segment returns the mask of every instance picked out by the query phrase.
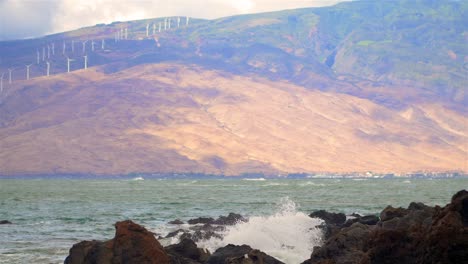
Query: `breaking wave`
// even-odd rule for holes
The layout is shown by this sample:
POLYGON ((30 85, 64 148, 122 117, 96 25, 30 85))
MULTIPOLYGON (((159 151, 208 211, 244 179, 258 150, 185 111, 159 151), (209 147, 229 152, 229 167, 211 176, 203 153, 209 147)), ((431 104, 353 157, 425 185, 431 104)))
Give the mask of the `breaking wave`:
POLYGON ((268 216, 260 216, 250 217, 248 222, 242 222, 227 228, 222 234, 222 239, 216 238, 198 242, 199 247, 206 248, 213 252, 218 248, 228 245, 228 244, 241 245, 245 244, 262 251, 286 263, 300 263, 307 259, 309 259, 314 246, 319 246, 322 242, 322 230, 316 227, 321 224, 322 220, 310 217, 304 213, 297 211, 296 204, 287 198, 282 200, 282 204, 275 214, 268 216))

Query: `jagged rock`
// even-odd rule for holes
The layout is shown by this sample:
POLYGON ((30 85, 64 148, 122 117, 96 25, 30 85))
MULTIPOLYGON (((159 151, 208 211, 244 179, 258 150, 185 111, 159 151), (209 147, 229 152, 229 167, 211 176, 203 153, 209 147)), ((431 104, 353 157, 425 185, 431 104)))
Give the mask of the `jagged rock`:
POLYGON ((226 246, 215 251, 210 257, 205 264, 282 264, 282 262, 258 250, 253 249, 249 246, 245 245, 237 246, 230 244, 226 246))
POLYGON ((128 220, 129 221, 118 222, 115 224, 116 232, 115 237, 108 241, 103 242, 97 241, 84 241, 74 245, 70 250, 69 256, 65 259, 65 264, 88 264, 97 263, 101 264, 148 263, 169 264, 170 260, 163 248, 155 238, 154 235, 143 227, 128 220))
POLYGON ((0 225, 12 224, 13 223, 7 220, 1 220, 0 223, 0 225))
POLYGON ((321 210, 311 213, 309 216, 313 218, 318 218, 322 219, 329 225, 334 225, 339 226, 345 223, 346 219, 346 215, 345 215, 342 213, 334 213, 328 212, 324 210, 321 210))
POLYGON ((164 248, 171 258, 171 262, 174 263, 186 264, 184 263, 205 263, 210 256, 210 253, 206 250, 197 247, 194 241, 187 239, 183 239, 180 243, 173 245, 168 246, 164 248))
POLYGON ((221 216, 213 222, 213 224, 220 225, 234 225, 238 223, 239 222, 245 222, 247 221, 242 215, 234 213, 229 213, 229 215, 227 216, 221 216))
POLYGON ((164 238, 170 238, 178 236, 180 234, 188 234, 188 231, 183 229, 180 229, 173 231, 167 234, 164 238))
POLYGON ((179 219, 177 219, 169 222, 168 223, 168 224, 177 225, 181 225, 185 223, 179 219))
POLYGON ((379 217, 378 217, 374 215, 367 215, 365 216, 359 216, 352 219, 347 220, 343 226, 344 227, 348 227, 357 222, 362 224, 369 225, 376 225, 379 221, 379 217))
POLYGON ((188 224, 194 225, 197 224, 213 224, 215 220, 213 218, 209 217, 201 217, 197 218, 188 220, 188 224))
POLYGON ((388 207, 381 212, 381 220, 375 225, 365 225, 357 222, 348 227, 342 229, 326 241, 323 246, 314 248, 311 258, 304 263, 310 264, 315 263, 373 263, 377 264, 384 263, 418 264, 429 263, 468 263, 468 192, 464 190, 454 195, 450 203, 443 208, 437 207, 430 207, 420 203, 411 203, 407 209, 388 207))

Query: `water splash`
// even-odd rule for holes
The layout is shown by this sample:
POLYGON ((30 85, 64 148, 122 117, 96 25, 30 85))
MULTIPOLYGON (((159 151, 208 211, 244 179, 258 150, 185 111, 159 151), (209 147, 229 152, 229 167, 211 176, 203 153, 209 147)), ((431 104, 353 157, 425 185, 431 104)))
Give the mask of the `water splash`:
POLYGON ((219 248, 229 244, 241 245, 245 244, 262 251, 286 263, 300 263, 310 257, 313 247, 321 244, 322 240, 322 231, 316 227, 321 224, 323 220, 311 218, 302 212, 298 212, 296 204, 288 198, 281 199, 279 208, 275 214, 263 217, 261 216, 251 217, 248 222, 238 224, 227 228, 223 233, 223 239, 213 238, 209 240, 199 242, 198 245, 203 248, 207 248, 212 252, 219 248))

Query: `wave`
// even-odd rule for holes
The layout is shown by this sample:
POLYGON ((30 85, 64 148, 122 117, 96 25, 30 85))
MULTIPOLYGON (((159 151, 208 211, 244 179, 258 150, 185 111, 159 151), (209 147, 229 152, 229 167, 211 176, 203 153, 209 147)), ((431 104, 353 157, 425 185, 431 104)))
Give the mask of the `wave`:
POLYGON ((318 186, 322 187, 327 185, 326 184, 313 182, 311 181, 307 181, 307 182, 299 184, 301 186, 318 186))
POLYGON ((268 216, 258 216, 249 218, 249 222, 242 222, 228 228, 221 234, 223 238, 212 238, 198 243, 198 246, 209 249, 212 253, 218 248, 225 246, 229 244, 241 245, 245 244, 262 251, 286 263, 300 263, 309 258, 314 246, 319 246, 322 242, 322 230, 316 227, 321 224, 322 220, 310 217, 302 212, 298 212, 295 203, 288 199, 284 199, 283 203, 279 209, 275 214, 268 216))
POLYGON ((266 181, 266 179, 264 178, 246 178, 242 180, 249 181, 266 181))
POLYGON ((142 177, 136 177, 131 180, 133 181, 142 181, 145 179, 142 177))

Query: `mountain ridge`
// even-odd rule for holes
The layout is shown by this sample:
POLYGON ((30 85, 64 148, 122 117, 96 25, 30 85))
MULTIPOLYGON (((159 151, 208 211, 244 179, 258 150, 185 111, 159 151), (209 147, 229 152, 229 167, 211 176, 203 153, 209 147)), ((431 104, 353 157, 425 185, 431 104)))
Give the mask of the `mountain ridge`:
MULTIPOLYGON (((467 59, 466 49, 458 49, 461 40, 457 37, 444 41, 436 38, 433 43, 449 43, 455 59, 441 60, 439 51, 430 58, 446 68, 439 76, 444 84, 432 82, 432 70, 428 70, 426 77, 405 79, 395 72, 395 62, 401 60, 408 65, 418 64, 419 52, 412 58, 401 57, 391 43, 362 39, 374 35, 374 29, 367 35, 359 23, 351 21, 347 26, 355 29, 351 34, 345 34, 349 28, 327 32, 336 16, 351 17, 363 5, 372 10, 389 6, 386 2, 371 4, 365 1, 339 4, 333 7, 304 9, 229 17, 210 21, 193 19, 193 24, 146 37, 146 24, 150 21, 157 26, 164 18, 100 25, 66 33, 53 35, 56 55, 50 56, 54 75, 44 76, 44 61, 31 67, 32 80, 18 80, 23 73, 18 69, 11 85, 4 80, 5 91, 0 95, 0 174, 83 173, 109 174, 191 172, 214 174, 237 175, 244 173, 357 172, 467 171, 466 99, 463 75, 465 70, 453 67, 467 59), (73 55, 72 72, 66 74, 66 61, 58 46, 64 41, 67 55, 73 55), (371 64, 363 66, 358 62, 374 56, 379 52, 383 53, 371 64), (129 28, 129 39, 112 39, 125 28, 129 28), (89 60, 89 69, 79 69, 85 53, 89 60), (380 71, 381 76, 375 79, 375 70, 368 71, 369 66, 380 71), (71 54, 71 38, 76 41, 75 52, 71 54), (105 39, 105 50, 98 46, 105 39), (89 42, 97 42, 93 51, 89 42), (384 61, 390 53, 392 62, 384 61), (346 63, 356 68, 343 68, 346 63), (80 41, 88 40, 88 46, 80 41)), ((9 62, 35 60, 34 51, 51 44, 47 38, 0 43, 9 53, 2 53, 1 72, 7 72, 9 62), (32 55, 20 51, 34 47, 32 55)), ((430 12, 446 7, 430 1, 400 1, 401 8, 415 5, 406 12, 421 6, 429 6, 422 14, 429 19, 418 23, 423 25, 442 16, 430 12)), ((399 10, 389 10, 386 15, 371 14, 385 25, 399 10)), ((466 11, 466 3, 448 3, 451 10, 458 7, 466 11)), ((467 34, 466 26, 454 26, 455 33, 467 34)), ((413 52, 414 47, 403 40, 398 45, 407 45, 405 52, 413 52)), ((403 29, 389 35, 412 34, 416 32, 403 29)), ((457 22, 465 18, 456 15, 443 25, 457 22)), ((392 2, 392 8, 400 7, 392 2)))

